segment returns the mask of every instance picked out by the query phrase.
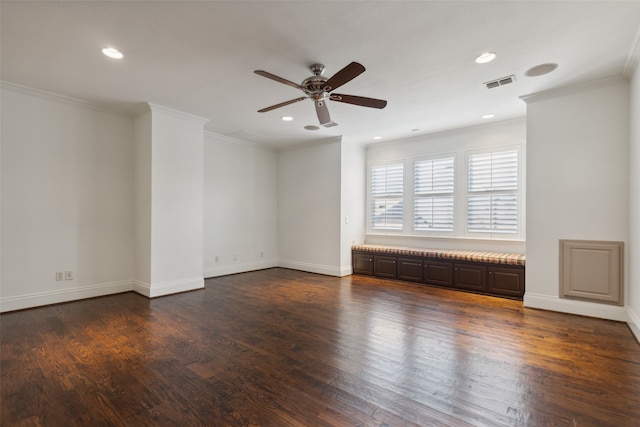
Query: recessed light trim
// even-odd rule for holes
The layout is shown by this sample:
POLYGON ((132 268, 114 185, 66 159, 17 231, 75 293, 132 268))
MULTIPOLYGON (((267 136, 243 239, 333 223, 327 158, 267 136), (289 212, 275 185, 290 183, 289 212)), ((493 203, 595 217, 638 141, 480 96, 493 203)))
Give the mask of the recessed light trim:
POLYGON ((289 116, 283 116, 282 115, 281 120, 286 121, 292 121, 293 119, 293 117, 289 116))
POLYGON ((122 59, 124 55, 121 52, 114 48, 110 47, 106 48, 103 48, 102 51, 103 54, 113 59, 122 59))
POLYGON ((492 61, 497 57, 496 53, 492 52, 484 52, 475 59, 475 63, 482 64, 487 63, 492 61))
POLYGON ((380 140, 383 138, 380 136, 374 136, 373 139, 376 140, 380 140))
POLYGON ((320 129, 320 127, 315 125, 308 125, 304 126, 304 129, 311 131, 316 131, 320 129))
POLYGON ((492 113, 488 114, 485 114, 480 117, 483 119, 490 119, 495 117, 495 114, 491 114, 492 113))

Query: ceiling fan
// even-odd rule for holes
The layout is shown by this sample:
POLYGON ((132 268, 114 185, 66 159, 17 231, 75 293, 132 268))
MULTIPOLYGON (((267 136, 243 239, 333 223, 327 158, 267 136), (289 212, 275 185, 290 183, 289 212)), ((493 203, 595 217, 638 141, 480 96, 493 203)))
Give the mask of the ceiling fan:
POLYGON ((307 78, 298 84, 262 70, 255 70, 254 73, 298 89, 304 92, 306 96, 286 101, 257 111, 261 113, 273 110, 309 98, 313 100, 315 105, 317 116, 321 125, 327 127, 336 126, 337 124, 331 120, 329 112, 325 102, 328 99, 334 101, 373 108, 382 109, 387 105, 387 101, 378 99, 351 95, 333 93, 334 90, 350 81, 365 71, 365 67, 357 62, 352 62, 328 79, 321 74, 325 71, 325 66, 321 64, 313 64, 309 68, 314 75, 307 78))

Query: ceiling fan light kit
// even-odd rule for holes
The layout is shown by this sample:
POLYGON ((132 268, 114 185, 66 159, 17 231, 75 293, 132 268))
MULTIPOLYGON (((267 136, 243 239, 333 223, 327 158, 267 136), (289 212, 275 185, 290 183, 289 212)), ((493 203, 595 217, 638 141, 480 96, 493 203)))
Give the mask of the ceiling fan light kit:
POLYGON ((303 80, 301 84, 297 84, 291 81, 262 70, 254 70, 255 73, 262 76, 303 91, 306 96, 294 99, 277 104, 258 110, 261 113, 269 111, 304 100, 308 98, 314 101, 317 116, 320 124, 325 127, 330 127, 337 126, 336 122, 332 121, 325 101, 328 99, 332 101, 341 102, 354 105, 380 109, 384 108, 387 104, 387 101, 378 99, 358 96, 332 93, 332 91, 347 83, 364 72, 366 68, 357 62, 352 62, 328 79, 322 75, 325 69, 324 65, 316 63, 311 65, 309 68, 313 75, 303 80))

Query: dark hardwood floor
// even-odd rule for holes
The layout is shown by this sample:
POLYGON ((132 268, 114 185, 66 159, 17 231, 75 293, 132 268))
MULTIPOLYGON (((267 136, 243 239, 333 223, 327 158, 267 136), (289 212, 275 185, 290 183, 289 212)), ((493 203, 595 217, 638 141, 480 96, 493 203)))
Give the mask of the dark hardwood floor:
POLYGON ((1 315, 1 425, 8 426, 456 426, 640 426, 640 348, 626 325, 622 323, 522 308, 521 302, 361 276, 335 278, 279 268, 210 279, 203 290, 149 300, 134 292, 10 313, 1 315))

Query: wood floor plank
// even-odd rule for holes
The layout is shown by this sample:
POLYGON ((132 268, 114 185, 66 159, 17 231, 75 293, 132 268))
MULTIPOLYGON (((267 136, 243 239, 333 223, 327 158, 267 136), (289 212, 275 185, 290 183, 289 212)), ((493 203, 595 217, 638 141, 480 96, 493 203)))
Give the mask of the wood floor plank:
POLYGON ((445 289, 362 276, 337 278, 276 268, 206 280, 206 289, 149 300, 133 292, 3 314, 0 319, 0 424, 6 426, 378 426, 386 427, 435 426, 598 426, 633 427, 640 425, 640 347, 624 323, 523 308, 520 301, 457 292, 445 289))

